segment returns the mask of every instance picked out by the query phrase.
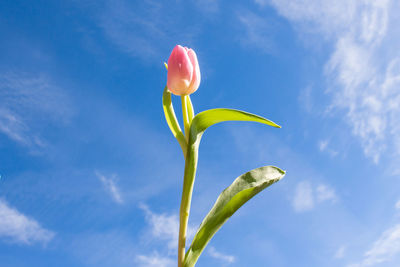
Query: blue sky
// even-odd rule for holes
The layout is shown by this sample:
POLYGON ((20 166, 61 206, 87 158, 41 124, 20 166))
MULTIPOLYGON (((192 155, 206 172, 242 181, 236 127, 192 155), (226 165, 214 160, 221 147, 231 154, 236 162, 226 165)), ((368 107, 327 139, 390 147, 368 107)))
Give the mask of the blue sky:
MULTIPOLYGON (((279 129, 248 123, 232 122, 218 125, 207 130, 200 146, 200 160, 193 198, 189 231, 193 233, 221 191, 239 175, 258 166, 275 165, 287 171, 285 178, 253 199, 228 221, 212 240, 199 261, 197 266, 400 266, 400 54, 400 2, 393 0, 356 0, 320 1, 316 0, 192 1, 115 1, 1 1, 0 6, 0 236, 0 266, 114 266, 175 266, 178 214, 184 161, 179 146, 168 129, 161 106, 162 91, 166 83, 166 71, 163 65, 176 43, 193 48, 198 56, 202 77, 200 88, 191 96, 196 111, 220 107, 236 108, 265 116, 283 126, 279 129)), ((173 99, 179 114, 178 97, 173 99)))

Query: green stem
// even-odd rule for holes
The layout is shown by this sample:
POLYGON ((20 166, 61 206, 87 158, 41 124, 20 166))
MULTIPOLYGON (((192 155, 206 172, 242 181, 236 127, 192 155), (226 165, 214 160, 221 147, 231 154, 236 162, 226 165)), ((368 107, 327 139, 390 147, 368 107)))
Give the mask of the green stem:
POLYGON ((182 95, 181 97, 182 105, 183 121, 184 125, 184 129, 186 140, 187 141, 188 141, 190 125, 189 118, 188 105, 187 96, 182 95))
POLYGON ((187 97, 187 101, 186 101, 188 113, 189 123, 190 125, 195 115, 194 112, 194 110, 191 99, 189 95, 185 96, 187 97))
MULTIPOLYGON (((198 146, 197 142, 188 146, 185 164, 184 179, 182 195, 180 210, 180 226, 179 231, 178 254, 178 267, 183 267, 186 248, 186 238, 188 222, 190 210, 193 188, 197 166, 198 158, 198 146)), ((191 135, 189 138, 190 142, 192 138, 191 135)))
MULTIPOLYGON (((187 148, 185 160, 185 165, 184 178, 180 211, 180 223, 178 245, 178 267, 183 267, 186 249, 186 242, 188 222, 190 210, 193 188, 198 158, 198 146, 195 144, 187 143, 190 144, 187 148)), ((181 96, 182 104, 182 109, 185 133, 186 141, 192 142, 192 138, 190 135, 190 128, 191 122, 194 116, 194 111, 193 106, 191 100, 189 96, 181 96)))

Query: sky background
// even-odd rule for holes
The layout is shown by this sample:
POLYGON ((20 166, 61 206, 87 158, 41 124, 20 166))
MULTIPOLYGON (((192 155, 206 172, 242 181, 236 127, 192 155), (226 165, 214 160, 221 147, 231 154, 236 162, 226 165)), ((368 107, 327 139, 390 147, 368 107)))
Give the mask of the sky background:
MULTIPOLYGON (((175 267, 179 210, 184 162, 180 148, 170 132, 164 118, 161 101, 167 73, 163 65, 176 43, 192 48, 197 52, 202 78, 200 88, 191 96, 196 112, 219 107, 236 108, 261 115, 282 125, 282 130, 245 122, 232 122, 216 125, 207 130, 202 140, 189 229, 193 234, 221 191, 243 172, 265 165, 275 165, 287 171, 285 178, 262 192, 235 214, 214 237, 196 266, 336 266, 356 267, 369 266, 400 266, 400 26, 400 2, 393 0, 323 0, 185 1, 31 1, 7 0, 0 3, 0 261, 1 267, 64 266, 101 267, 150 266, 175 267)), ((179 97, 174 97, 175 108, 180 118, 179 97)))

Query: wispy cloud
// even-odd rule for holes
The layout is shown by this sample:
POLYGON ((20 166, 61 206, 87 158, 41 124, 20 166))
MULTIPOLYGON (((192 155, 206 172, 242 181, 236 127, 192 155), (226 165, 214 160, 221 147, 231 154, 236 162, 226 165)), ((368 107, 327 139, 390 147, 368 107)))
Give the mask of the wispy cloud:
POLYGON ((165 47, 165 43, 171 43, 172 46, 178 43, 189 45, 198 31, 197 26, 189 25, 183 22, 182 18, 176 16, 184 6, 180 5, 173 5, 158 1, 148 0, 132 3, 130 1, 118 0, 116 1, 109 1, 99 2, 101 12, 97 14, 97 23, 102 29, 107 39, 122 51, 134 57, 142 59, 145 62, 156 60, 158 61, 170 52, 171 47, 165 47), (164 11, 168 8, 168 12, 164 11))
POLYGON ((296 212, 303 212, 311 210, 314 208, 316 204, 321 203, 327 201, 334 203, 337 199, 335 191, 330 187, 326 185, 321 184, 315 187, 312 186, 311 182, 307 181, 303 181, 297 184, 292 202, 292 206, 296 212))
POLYGON ((299 103, 301 103, 301 107, 305 109, 305 111, 309 112, 309 113, 311 112, 313 108, 313 104, 312 93, 313 89, 312 86, 306 86, 308 87, 304 87, 300 92, 298 99, 299 103))
POLYGON ((334 258, 338 259, 342 259, 345 256, 346 248, 345 246, 340 246, 337 250, 334 256, 334 258))
POLYGON ((316 188, 316 195, 318 202, 329 201, 334 202, 338 199, 337 198, 335 191, 331 188, 326 185, 318 185, 316 188))
POLYGON ((399 210, 400 208, 400 200, 398 200, 395 205, 395 208, 399 210))
MULTIPOLYGON (((170 215, 166 214, 158 214, 150 210, 148 206, 141 203, 140 207, 145 213, 147 222, 149 226, 149 230, 146 234, 147 239, 150 237, 159 242, 165 242, 168 249, 168 255, 163 255, 156 251, 148 254, 140 254, 136 256, 136 263, 140 266, 163 266, 167 267, 175 265, 175 260, 171 259, 170 255, 175 255, 178 243, 179 225, 179 220, 178 216, 174 214, 170 215)), ((207 251, 208 255, 225 263, 228 264, 235 262, 236 258, 231 255, 224 254, 218 251, 214 247, 210 247, 207 251)), ((188 226, 187 240, 193 238, 196 229, 192 226, 188 226)))
POLYGON ((400 90, 400 57, 393 51, 398 51, 399 32, 397 15, 400 11, 400 4, 396 1, 389 0, 379 1, 368 0, 364 1, 335 1, 334 3, 315 0, 296 1, 284 0, 255 0, 261 6, 272 4, 281 15, 296 23, 296 28, 303 34, 316 34, 323 36, 322 40, 334 41, 335 45, 331 55, 325 66, 325 75, 333 86, 326 91, 334 97, 330 109, 346 113, 346 121, 352 130, 352 134, 360 139, 365 155, 377 163, 384 154, 396 159, 400 159, 400 90))
POLYGON ((271 34, 273 31, 272 20, 271 22, 267 21, 261 16, 249 11, 243 10, 238 16, 238 18, 243 27, 244 32, 239 39, 243 46, 247 46, 254 47, 266 53, 273 53, 275 49, 273 39, 271 38, 271 34))
POLYGON ((34 149, 45 147, 46 143, 40 134, 41 130, 40 126, 43 121, 61 124, 68 122, 72 113, 68 98, 65 94, 62 89, 52 83, 49 78, 43 75, 38 75, 22 73, 9 72, 7 73, 0 73, 0 132, 19 144, 34 149))
POLYGON ((215 249, 216 248, 211 246, 208 250, 208 254, 212 257, 221 261, 225 263, 226 264, 230 264, 235 262, 236 260, 235 256, 231 255, 228 255, 220 252, 215 249))
POLYGON ((313 190, 310 183, 305 181, 299 183, 296 187, 296 188, 292 204, 293 204, 293 207, 296 212, 301 212, 310 210, 314 208, 314 203, 313 190))
POLYGON ((334 157, 338 155, 338 152, 330 147, 330 141, 326 139, 323 140, 322 140, 318 143, 318 147, 321 152, 325 152, 329 154, 330 156, 334 157))
POLYGON ((10 207, 5 201, 0 199, 0 238, 10 241, 30 245, 28 244, 39 243, 45 244, 48 242, 54 237, 55 233, 49 230, 42 228, 39 223, 35 220, 24 215, 14 208, 10 207))
POLYGON ((138 249, 136 240, 132 239, 132 235, 119 229, 113 229, 99 232, 96 232, 92 230, 87 232, 81 232, 77 235, 73 235, 71 239, 64 239, 64 244, 66 249, 85 266, 93 266, 112 267, 116 266, 121 267, 130 267, 135 266, 135 258, 139 249, 138 249))
POLYGON ((398 224, 384 232, 377 241, 374 242, 371 249, 367 251, 364 255, 364 259, 359 263, 349 265, 349 267, 353 267, 374 266, 384 262, 390 262, 394 256, 400 254, 400 224, 398 224))
POLYGON ((141 267, 171 267, 176 265, 175 261, 169 258, 158 255, 158 253, 154 253, 150 255, 140 255, 136 256, 136 263, 141 267))
MULTIPOLYGON (((179 227, 179 220, 178 216, 174 214, 170 215, 166 214, 159 214, 152 212, 147 205, 141 204, 140 207, 145 213, 146 217, 146 221, 147 221, 150 227, 150 232, 152 237, 158 240, 165 241, 170 253, 174 254, 178 245, 179 227)), ((189 225, 187 235, 187 239, 190 240, 193 236, 195 232, 195 228, 189 225)))
MULTIPOLYGON (((149 254, 139 254, 136 258, 136 262, 141 266, 163 266, 167 267, 175 265, 175 261, 171 259, 170 255, 175 255, 178 246, 179 228, 179 219, 177 215, 173 214, 170 215, 166 214, 158 214, 152 211, 148 206, 144 204, 140 204, 140 208, 145 212, 145 216, 149 227, 149 231, 145 233, 147 242, 150 238, 159 243, 166 243, 167 251, 166 255, 162 255, 155 251, 149 254)), ((189 225, 187 231, 187 240, 189 240, 193 237, 195 232, 195 228, 189 225)))
POLYGON ((41 142, 38 143, 30 139, 27 134, 28 128, 19 116, 3 106, 0 110, 0 131, 14 141, 19 143, 23 145, 29 145, 33 143, 41 144, 41 142))
POLYGON ((109 178, 97 171, 94 172, 103 185, 105 189, 116 203, 121 204, 124 202, 121 195, 120 191, 116 184, 115 179, 116 181, 116 175, 113 175, 110 177, 109 178))
POLYGON ((197 1, 193 1, 197 6, 199 8, 203 11, 207 12, 208 13, 215 13, 219 11, 219 0, 195 0, 197 1))

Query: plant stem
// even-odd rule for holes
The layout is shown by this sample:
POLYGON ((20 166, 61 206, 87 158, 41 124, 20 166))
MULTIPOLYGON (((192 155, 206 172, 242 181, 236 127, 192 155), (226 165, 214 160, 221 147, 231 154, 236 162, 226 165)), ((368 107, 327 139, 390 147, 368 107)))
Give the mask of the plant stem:
POLYGON ((193 188, 198 159, 198 150, 196 145, 193 144, 188 146, 186 157, 185 166, 183 187, 181 203, 180 210, 180 226, 179 231, 178 254, 178 267, 184 267, 184 262, 186 247, 186 238, 187 228, 190 210, 193 188))
POLYGON ((178 267, 183 267, 186 249, 186 243, 187 229, 189 216, 194 182, 198 158, 198 150, 196 145, 190 143, 192 138, 190 136, 190 126, 191 120, 194 115, 192 104, 188 96, 181 96, 182 104, 182 109, 184 125, 185 135, 186 139, 188 143, 187 150, 185 154, 185 166, 183 184, 182 196, 180 210, 180 223, 178 245, 178 267))
POLYGON ((190 125, 195 115, 194 113, 194 109, 192 103, 192 102, 189 95, 186 96, 187 100, 186 102, 187 106, 188 114, 189 123, 190 125))
POLYGON ((182 107, 183 118, 184 128, 185 135, 187 142, 189 138, 189 131, 190 127, 189 116, 187 102, 187 96, 182 95, 181 97, 182 107))

